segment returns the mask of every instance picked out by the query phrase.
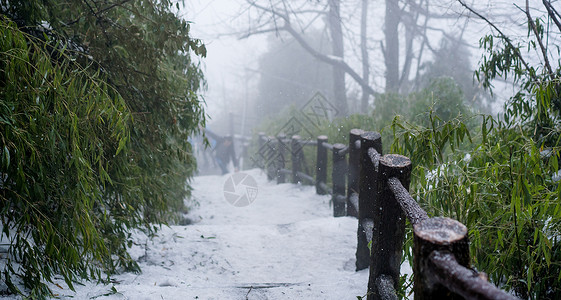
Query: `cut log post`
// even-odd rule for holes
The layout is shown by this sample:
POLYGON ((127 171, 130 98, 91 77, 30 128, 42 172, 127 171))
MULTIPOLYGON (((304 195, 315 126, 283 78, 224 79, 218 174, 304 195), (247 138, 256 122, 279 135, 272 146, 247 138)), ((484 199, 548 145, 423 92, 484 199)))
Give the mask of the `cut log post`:
POLYGON ((346 164, 345 155, 344 153, 346 146, 343 144, 338 143, 333 145, 333 167, 332 171, 333 193, 332 198, 334 213, 334 217, 341 217, 346 215, 346 211, 345 204, 346 199, 345 195, 346 189, 346 172, 347 168, 346 164))
POLYGON ((390 189, 388 183, 388 179, 393 178, 397 178, 408 191, 410 181, 410 177, 412 168, 411 162, 406 156, 392 154, 383 156, 379 160, 379 165, 377 185, 377 196, 374 202, 374 216, 373 220, 374 228, 373 230, 370 272, 368 287, 368 300, 382 299, 380 292, 377 287, 376 282, 377 278, 383 275, 391 276, 396 290, 399 283, 401 259, 405 237, 405 220, 406 216, 398 202, 396 201, 394 193, 390 189))
POLYGON ((413 251, 414 259, 413 263, 414 283, 414 292, 416 300, 423 299, 462 299, 464 298, 452 292, 440 284, 431 271, 431 266, 430 256, 435 251, 446 251, 454 254, 456 261, 463 266, 469 266, 470 262, 469 252, 468 233, 467 227, 455 220, 448 218, 437 217, 424 220, 413 226, 414 234, 414 246, 413 251))
POLYGON ((298 174, 301 170, 300 171, 301 164, 301 160, 300 162, 302 147, 300 142, 301 138, 301 137, 295 134, 292 138, 291 142, 291 146, 292 168, 292 184, 296 184, 302 181, 301 180, 298 174))
POLYGON ((268 136, 267 138, 266 136, 267 143, 264 147, 268 148, 266 151, 266 156, 265 160, 266 170, 268 180, 271 180, 276 179, 276 160, 277 150, 278 144, 276 140, 273 136, 268 136))
POLYGON ((395 289, 395 285, 391 276, 387 275, 380 275, 376 280, 376 282, 377 290, 380 296, 380 299, 385 300, 398 300, 398 297, 395 289))
POLYGON ((284 134, 281 134, 277 135, 277 155, 276 159, 277 179, 277 184, 284 183, 285 183, 285 173, 280 170, 285 169, 285 157, 286 153, 285 149, 286 145, 285 145, 284 141, 286 137, 284 134))
POLYGON ((359 191, 359 209, 358 213, 359 223, 357 233, 356 269, 356 271, 368 268, 370 264, 370 251, 368 247, 369 242, 366 237, 364 229, 362 225, 362 220, 367 219, 373 219, 374 211, 374 200, 376 196, 376 191, 377 169, 369 154, 369 150, 372 149, 381 154, 382 152, 382 143, 380 134, 376 132, 365 132, 361 134, 360 166, 359 191))
POLYGON ((322 185, 322 183, 325 185, 327 181, 327 148, 323 147, 323 143, 327 143, 328 139, 327 136, 317 136, 317 148, 316 171, 316 193, 320 195, 324 195, 328 193, 327 192, 322 185))
POLYGON ((242 145, 242 154, 240 155, 241 161, 239 165, 240 170, 244 170, 248 168, 248 166, 246 166, 246 160, 248 157, 248 151, 250 143, 248 141, 244 141, 242 145))
POLYGON ((365 132, 360 129, 351 129, 349 136, 349 143, 348 147, 349 151, 348 165, 347 196, 347 216, 352 216, 358 218, 358 212, 357 207, 354 206, 351 200, 353 193, 358 195, 359 191, 360 152, 360 135, 365 132))

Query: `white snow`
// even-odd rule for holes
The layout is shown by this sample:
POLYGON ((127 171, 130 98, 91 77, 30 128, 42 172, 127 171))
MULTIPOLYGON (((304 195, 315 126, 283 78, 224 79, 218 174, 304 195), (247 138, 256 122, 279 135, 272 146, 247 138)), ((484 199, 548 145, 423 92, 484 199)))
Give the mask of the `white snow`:
MULTIPOLYGON (((334 218, 329 196, 316 196, 314 187, 268 182, 262 171, 256 169, 245 172, 255 178, 258 185, 257 199, 247 207, 234 207, 223 198, 223 185, 230 175, 196 177, 193 181, 193 200, 188 200, 189 205, 197 202, 187 216, 195 222, 191 225, 163 227, 152 240, 140 233, 134 233, 135 245, 130 250, 131 255, 138 260, 142 270, 141 274, 123 273, 112 277, 114 284, 107 285, 85 282, 75 285, 76 293, 69 290, 61 279, 56 279, 51 288, 62 299, 328 299, 355 299, 366 294, 369 270, 355 271, 355 262, 357 219, 349 217, 334 218)), ((411 272, 408 267, 401 272, 411 272)), ((0 299, 17 299, 6 297, 0 299)))

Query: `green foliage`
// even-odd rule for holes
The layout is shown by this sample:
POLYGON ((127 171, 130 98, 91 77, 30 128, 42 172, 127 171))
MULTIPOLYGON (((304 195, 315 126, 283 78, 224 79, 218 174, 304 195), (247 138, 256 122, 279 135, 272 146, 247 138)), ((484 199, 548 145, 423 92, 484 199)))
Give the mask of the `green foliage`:
MULTIPOLYGON (((391 93, 379 95, 376 100, 376 105, 371 115, 361 114, 356 114, 345 117, 337 118, 330 122, 326 121, 320 124, 311 124, 300 110, 293 105, 280 112, 275 118, 270 118, 262 124, 259 130, 268 134, 280 133, 287 123, 291 123, 291 119, 299 120, 298 126, 289 127, 299 129, 296 133, 305 138, 315 139, 318 135, 326 135, 330 144, 341 143, 348 144, 350 130, 356 128, 368 131, 379 131, 382 135, 384 153, 388 153, 393 140, 392 124, 399 126, 400 122, 393 121, 393 116, 399 115, 401 120, 412 128, 416 128, 417 132, 412 132, 412 136, 406 140, 412 140, 414 135, 423 134, 427 135, 438 134, 438 144, 431 144, 427 147, 425 152, 416 152, 415 154, 431 157, 431 150, 440 152, 440 161, 444 161, 444 153, 449 141, 454 140, 453 146, 459 146, 465 137, 469 138, 468 128, 475 125, 473 121, 464 124, 459 121, 459 117, 472 115, 464 103, 463 93, 452 78, 436 78, 430 82, 427 88, 415 93, 405 96, 391 93), (427 130, 423 131, 423 124, 431 124, 436 127, 443 127, 446 132, 442 135, 427 130), (457 136, 453 126, 464 126, 461 134, 457 136)), ((316 153, 310 149, 304 149, 308 165, 306 169, 313 171, 316 153)), ((254 146, 251 153, 257 153, 256 145, 254 146)))
POLYGON ((403 121, 397 116, 392 124, 393 134, 397 137, 393 142, 391 152, 406 153, 414 163, 425 165, 438 165, 447 161, 449 156, 464 145, 465 140, 471 141, 471 136, 468 128, 461 118, 456 118, 446 121, 442 121, 432 110, 428 114, 428 119, 429 127, 403 121))
POLYGON ((89 275, 100 278, 99 267, 111 261, 109 247, 105 240, 104 233, 98 229, 119 210, 109 207, 117 205, 129 206, 127 202, 117 203, 104 198, 105 188, 124 178, 109 175, 113 169, 127 167, 127 147, 129 135, 131 116, 122 97, 106 83, 100 74, 90 74, 67 58, 65 52, 56 52, 63 58, 60 63, 54 62, 42 46, 46 44, 22 33, 5 18, 0 25, 0 62, 2 71, 0 75, 0 138, 2 142, 2 183, 0 208, 3 234, 11 241, 9 256, 0 276, 12 291, 18 290, 13 280, 13 275, 20 277, 33 299, 49 293, 41 279, 49 280, 55 274, 61 274, 70 287, 75 276, 89 275))
POLYGON ((350 130, 355 128, 362 129, 366 131, 378 131, 378 130, 372 117, 367 115, 358 114, 354 114, 349 116, 335 119, 332 123, 326 124, 319 129, 319 130, 323 135, 327 135, 330 143, 336 143, 349 144, 349 134, 350 130))
POLYGON ((372 114, 378 127, 385 127, 392 123, 394 116, 399 115, 410 121, 428 126, 428 115, 431 111, 437 119, 444 121, 448 121, 460 115, 468 115, 471 113, 465 103, 465 97, 459 85, 450 77, 438 77, 430 80, 425 88, 418 92, 412 93, 408 95, 390 94, 383 94, 378 96, 376 100, 375 107, 372 114))
POLYGON ((377 96, 375 102, 375 107, 371 113, 375 122, 378 128, 382 128, 390 124, 391 124, 393 117, 399 115, 405 117, 409 119, 412 114, 412 107, 411 98, 403 95, 392 93, 388 93, 377 96))
POLYGON ((411 94, 409 102, 411 107, 411 111, 410 115, 414 122, 426 126, 435 120, 439 123, 448 121, 462 115, 469 116, 471 112, 465 104, 465 97, 459 85, 450 77, 439 77, 431 80, 425 89, 419 92, 411 94), (434 117, 431 118, 431 113, 434 117))
POLYGON ((474 70, 472 68, 471 55, 466 41, 459 39, 443 38, 439 47, 434 54, 434 60, 421 66, 423 73, 415 79, 421 88, 427 88, 435 79, 448 77, 453 79, 459 87, 465 96, 464 103, 473 109, 484 111, 490 111, 489 103, 495 100, 482 90, 482 87, 477 85, 473 77, 474 70))
POLYGON ((187 196, 186 181, 193 173, 195 161, 187 138, 203 119, 204 114, 196 91, 201 88, 202 72, 192 61, 189 51, 204 55, 205 51, 200 42, 189 37, 189 24, 169 11, 172 3, 168 1, 133 1, 113 7, 109 4, 95 8, 103 14, 90 13, 91 8, 86 1, 71 1, 67 3, 56 2, 49 11, 49 23, 54 26, 64 20, 65 24, 77 20, 69 26, 57 28, 65 36, 87 46, 88 52, 101 67, 111 83, 125 100, 134 117, 131 135, 132 158, 142 170, 137 178, 139 191, 132 193, 116 190, 118 194, 131 195, 144 209, 145 223, 166 221, 170 212, 183 206, 183 199, 187 196))
POLYGON ((502 34, 485 36, 480 43, 485 52, 478 75, 484 87, 491 87, 491 80, 497 77, 513 79, 521 90, 505 104, 505 113, 500 120, 484 115, 477 129, 469 125, 474 119, 461 116, 445 121, 434 122, 430 113, 428 123, 413 125, 396 118, 392 126, 396 136, 393 147, 394 151, 411 157, 415 165, 411 189, 414 196, 432 216, 440 215, 454 218, 465 224, 470 229, 471 249, 473 263, 477 269, 487 272, 493 282, 503 288, 513 291, 522 298, 539 299, 558 299, 561 295, 561 210, 559 180, 560 136, 558 100, 560 65, 555 66, 556 70, 551 73, 552 65, 530 65, 522 55, 522 47, 539 52, 537 45, 544 36, 544 26, 538 28, 538 36, 530 33, 526 41, 516 43, 502 34))
MULTIPOLYGON (((448 121, 457 122, 457 118, 467 118, 471 119, 472 112, 465 104, 465 99, 462 91, 453 79, 449 77, 433 78, 427 85, 427 87, 418 92, 412 93, 408 95, 390 94, 383 94, 377 97, 375 107, 372 113, 372 121, 374 125, 369 125, 370 130, 380 131, 384 142, 384 153, 388 153, 394 134, 390 128, 405 122, 413 131, 421 131, 428 126, 440 127, 441 126, 453 126, 448 121), (396 122, 396 115, 400 122, 396 122)), ((444 148, 446 141, 437 145, 431 145, 431 149, 427 148, 427 151, 433 150, 437 148, 444 148)), ((476 125, 471 121, 466 124, 466 130, 476 125)), ((412 135, 423 134, 432 134, 426 131, 425 133, 417 132, 411 133, 412 135)), ((442 139, 448 138, 447 134, 442 139)))
POLYGON ((519 294, 533 297, 553 299, 559 296, 561 283, 561 258, 559 244, 561 215, 558 182, 553 178, 558 169, 558 147, 543 151, 521 127, 509 128, 485 115, 480 133, 475 137, 468 150, 458 151, 458 145, 470 137, 462 120, 452 120, 439 127, 414 128, 405 126, 397 120, 395 124, 397 135, 393 150, 411 157, 415 164, 412 191, 423 207, 430 215, 452 217, 463 223, 470 229, 471 246, 475 267, 489 273, 493 282, 512 289, 519 294))
POLYGON ((544 32, 543 19, 539 18, 535 20, 537 28, 537 35, 532 32, 529 26, 527 39, 515 41, 501 33, 494 35, 487 35, 480 39, 480 46, 485 52, 476 75, 478 80, 482 82, 483 86, 492 90, 492 80, 498 77, 506 79, 511 78, 516 85, 520 86, 520 90, 511 98, 505 106, 504 122, 509 126, 522 125, 524 130, 533 131, 532 138, 539 143, 544 142, 549 146, 556 142, 549 133, 552 128, 559 125, 559 114, 561 110, 560 89, 560 80, 561 68, 557 59, 557 66, 549 64, 550 55, 540 58, 548 63, 532 64, 528 63, 528 58, 522 54, 527 53, 542 53, 537 45, 549 36, 559 32, 544 32))
POLYGON ((110 1, 98 2, 78 0, 60 1, 43 0, 25 1, 1 1, 2 14, 11 18, 17 26, 6 19, 2 21, 1 55, 0 122, 2 170, 1 213, 3 233, 10 237, 10 257, 1 275, 12 292, 24 292, 35 298, 46 296, 49 292, 43 282, 51 280, 53 274, 61 274, 70 286, 76 278, 101 278, 101 270, 109 274, 121 270, 138 271, 138 267, 126 252, 130 228, 157 229, 157 225, 171 220, 174 212, 184 208, 184 198, 189 195, 188 181, 196 167, 187 138, 205 118, 197 91, 204 87, 202 72, 191 55, 206 55, 204 45, 189 36, 190 24, 174 14, 175 4, 170 1, 110 1), (20 282, 28 291, 17 291, 20 282))

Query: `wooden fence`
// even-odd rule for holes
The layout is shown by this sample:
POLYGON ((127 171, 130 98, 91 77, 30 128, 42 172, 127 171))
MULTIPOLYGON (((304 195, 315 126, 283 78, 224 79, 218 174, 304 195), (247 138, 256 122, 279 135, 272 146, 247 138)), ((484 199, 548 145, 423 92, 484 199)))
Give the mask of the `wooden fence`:
POLYGON ((397 299, 396 289, 398 288, 405 233, 406 217, 412 226, 414 236, 413 253, 414 299, 518 299, 489 283, 483 273, 478 273, 471 268, 467 227, 455 220, 441 217, 430 218, 408 192, 412 167, 411 161, 406 156, 391 154, 382 156, 382 141, 379 133, 354 129, 350 131, 348 145, 338 144, 329 144, 327 136, 319 136, 316 141, 304 141, 297 135, 289 139, 285 136, 267 137, 264 133, 259 134, 261 165, 267 171, 268 177, 282 184, 289 174, 293 183, 306 183, 315 184, 317 194, 332 194, 334 217, 349 216, 358 217, 356 261, 356 271, 370 267, 367 299, 397 299), (315 177, 306 173, 303 164, 305 160, 303 148, 307 146, 315 146, 317 150, 315 177), (332 189, 327 186, 328 151, 332 152, 332 189))

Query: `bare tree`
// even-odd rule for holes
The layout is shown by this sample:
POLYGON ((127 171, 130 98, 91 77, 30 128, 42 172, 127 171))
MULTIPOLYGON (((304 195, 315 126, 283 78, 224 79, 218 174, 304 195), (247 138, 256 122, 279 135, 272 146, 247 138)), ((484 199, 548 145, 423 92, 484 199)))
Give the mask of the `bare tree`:
POLYGON ((262 5, 254 0, 247 0, 250 7, 258 9, 263 13, 268 13, 270 18, 257 24, 251 29, 240 37, 244 38, 254 34, 259 34, 269 32, 286 31, 305 49, 317 59, 333 66, 333 90, 337 108, 342 115, 346 115, 348 111, 346 92, 345 75, 349 75, 353 80, 359 84, 368 95, 376 95, 375 91, 364 78, 355 71, 344 59, 344 42, 340 11, 340 0, 329 0, 327 5, 318 5, 313 8, 308 8, 306 4, 295 8, 289 1, 279 0, 275 2, 271 2, 267 5, 262 5), (326 54, 313 47, 305 38, 302 32, 320 18, 326 19, 330 33, 332 45, 332 54, 326 54))
MULTIPOLYGON (((340 8, 341 0, 328 0, 329 7, 328 22, 332 40, 332 53, 337 60, 344 62, 344 51, 343 34, 341 22, 340 8)), ((333 91, 340 114, 344 115, 348 115, 348 109, 346 93, 345 76, 345 71, 337 66, 333 66, 333 91)))
POLYGON ((384 27, 385 41, 384 55, 386 68, 386 92, 399 92, 399 56, 400 56, 398 27, 400 22, 401 16, 398 0, 385 0, 386 8, 384 27))
MULTIPOLYGON (((362 70, 362 77, 366 84, 369 84, 370 72, 370 68, 368 50, 368 38, 367 40, 368 33, 367 28, 368 10, 368 6, 369 0, 362 0, 362 5, 361 12, 360 39, 361 41, 360 46, 361 50, 362 70)), ((370 94, 364 87, 362 87, 361 106, 361 111, 367 111, 370 94)))
POLYGON ((348 86, 345 80, 347 74, 352 80, 352 84, 358 85, 362 91, 360 102, 361 111, 367 111, 369 98, 381 92, 390 92, 394 93, 409 92, 415 87, 415 80, 409 77, 419 75, 419 68, 426 55, 436 51, 431 44, 436 42, 434 36, 452 35, 454 28, 433 28, 429 26, 431 20, 457 20, 460 16, 452 11, 444 13, 434 13, 429 1, 450 3, 450 0, 385 0, 384 5, 383 17, 369 17, 370 12, 380 13, 379 7, 369 7, 369 0, 357 0, 356 4, 360 3, 360 19, 348 16, 349 12, 342 12, 342 4, 353 6, 340 0, 314 1, 260 0, 246 0, 249 6, 247 11, 257 11, 257 18, 253 18, 248 30, 242 34, 241 38, 263 33, 284 31, 288 33, 305 49, 317 59, 333 67, 333 90, 337 107, 344 114, 348 113, 346 91, 348 86), (306 39, 304 33, 309 27, 319 27, 329 30, 332 53, 328 54, 322 52, 312 46, 306 39), (383 89, 375 88, 372 81, 372 65, 382 65, 384 70, 381 75, 379 71, 374 76, 382 75, 385 81, 383 89), (383 32, 384 39, 377 40, 370 37, 369 25, 383 32), (355 57, 348 57, 349 52, 356 48, 361 50, 355 57), (360 36, 360 45, 351 45, 356 36, 360 36), (350 49, 346 54, 345 47, 351 43, 350 49), (383 23, 374 23, 383 18, 383 23), (353 24, 357 19, 359 24, 353 24))

